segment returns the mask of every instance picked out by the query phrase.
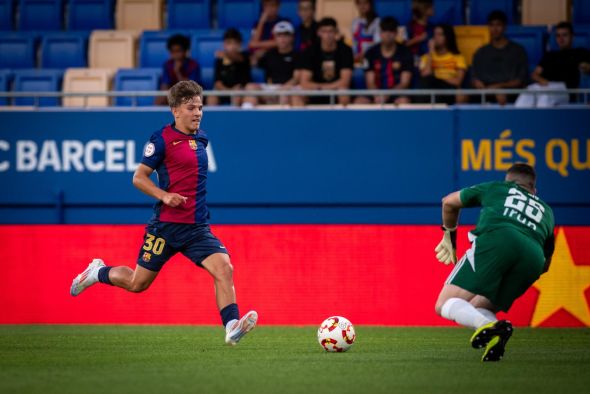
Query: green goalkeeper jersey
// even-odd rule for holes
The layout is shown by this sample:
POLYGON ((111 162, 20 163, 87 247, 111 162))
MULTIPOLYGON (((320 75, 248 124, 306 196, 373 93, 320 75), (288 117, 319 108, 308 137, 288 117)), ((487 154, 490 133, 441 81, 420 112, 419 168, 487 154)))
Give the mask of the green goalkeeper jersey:
POLYGON ((462 204, 466 207, 482 206, 476 229, 471 233, 478 235, 501 228, 510 228, 515 229, 536 240, 543 249, 547 239, 553 235, 554 225, 554 217, 551 208, 539 198, 513 182, 495 181, 478 184, 461 190, 460 197, 462 204))

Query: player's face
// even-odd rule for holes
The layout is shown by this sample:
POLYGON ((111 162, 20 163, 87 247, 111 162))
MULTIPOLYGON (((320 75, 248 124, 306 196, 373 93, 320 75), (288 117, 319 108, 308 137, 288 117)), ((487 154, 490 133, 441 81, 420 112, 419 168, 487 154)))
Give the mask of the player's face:
POLYGON ((275 38, 277 45, 278 49, 286 49, 290 48, 293 44, 293 35, 286 33, 276 34, 275 38))
POLYGON ((504 35, 505 29, 505 25, 502 21, 496 20, 494 20, 489 23, 488 28, 489 26, 490 35, 492 40, 496 40, 502 38, 504 35))
POLYGON ((566 49, 571 47, 572 43, 572 35, 569 30, 570 29, 557 29, 556 34, 556 41, 560 49, 566 49))
POLYGON ((193 98, 184 102, 178 107, 173 109, 177 127, 178 128, 183 131, 187 131, 193 133, 197 131, 200 125, 203 114, 203 107, 202 98, 198 96, 194 96, 193 98))

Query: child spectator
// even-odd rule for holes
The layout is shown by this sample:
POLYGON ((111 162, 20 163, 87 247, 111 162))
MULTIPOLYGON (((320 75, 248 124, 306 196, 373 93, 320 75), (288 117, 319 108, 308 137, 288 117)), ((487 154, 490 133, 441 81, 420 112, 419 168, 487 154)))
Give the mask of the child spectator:
MULTIPOLYGON (((353 63, 353 54, 351 48, 338 39, 338 29, 336 20, 327 16, 318 22, 318 34, 320 41, 318 45, 315 45, 305 51, 302 55, 300 70, 301 88, 308 90, 320 90, 349 89, 351 83, 353 63)), ((307 101, 316 104, 325 104, 329 103, 329 97, 314 97, 309 100, 299 96, 293 97, 294 105, 303 105, 307 101)), ((338 103, 344 105, 350 102, 350 96, 338 96, 338 103)))
MULTIPOLYGON (((514 42, 507 39, 505 35, 507 20, 506 14, 501 11, 492 11, 488 17, 488 26, 490 33, 491 42, 477 50, 473 58, 472 70, 473 76, 473 86, 477 89, 501 89, 520 88, 524 86, 527 79, 528 71, 527 57, 526 52, 522 46, 514 42)), ((497 94, 492 98, 502 105, 513 99, 504 94, 497 94)))
POLYGON ((276 45, 272 32, 275 25, 279 22, 286 21, 289 19, 279 16, 280 0, 262 0, 262 12, 260 18, 255 24, 249 44, 252 56, 252 64, 256 64, 257 60, 263 55, 265 51, 275 47, 276 45))
MULTIPOLYGON (((429 42, 429 52, 421 57, 419 69, 421 78, 418 86, 422 89, 457 89, 461 87, 464 80, 467 67, 464 57, 459 52, 453 27, 449 25, 442 24, 435 27, 433 37, 429 42)), ((440 96, 436 98, 436 102, 440 102, 452 104, 456 101, 462 103, 467 102, 467 98, 463 95, 454 97, 448 96, 440 96)))
POLYGON ((317 29, 317 23, 315 19, 315 0, 300 0, 298 6, 298 15, 301 20, 301 24, 297 26, 295 34, 295 46, 297 50, 301 52, 305 50, 318 42, 317 29))
MULTIPOLYGON (((365 75, 366 83, 368 89, 408 89, 411 83, 413 67, 413 57, 408 48, 397 43, 397 33, 399 25, 398 21, 392 17, 384 17, 380 22, 380 43, 375 45, 368 50, 365 55, 366 63, 365 75)), ((393 102, 397 104, 410 103, 409 97, 401 96, 376 96, 372 100, 365 97, 357 97, 355 103, 368 103, 372 101, 378 104, 389 103, 393 102)))
POLYGON ((434 8, 432 0, 414 0, 412 4, 412 19, 407 28, 408 39, 406 45, 417 58, 428 51, 428 42, 432 34, 433 29, 431 23, 430 25, 429 20, 434 14, 434 8))
MULTIPOLYGON (((183 35, 177 34, 170 37, 167 42, 167 48, 171 57, 163 64, 162 75, 162 81, 160 87, 161 90, 167 90, 179 81, 191 80, 200 83, 200 68, 198 63, 193 59, 189 57, 190 43, 189 38, 183 35)), ((156 104, 163 105, 167 103, 166 97, 162 96, 156 98, 156 104)))
MULTIPOLYGON (((215 60, 214 73, 214 90, 242 90, 251 80, 251 74, 250 61, 248 57, 248 52, 242 50, 242 35, 237 29, 231 28, 224 33, 223 42, 223 50, 215 60)), ((221 101, 219 96, 208 96, 207 105, 213 105, 226 104, 230 102, 226 95, 221 101)), ((239 106, 242 102, 241 97, 232 97, 231 104, 239 106)))
POLYGON ((359 16, 352 21, 352 32, 353 48, 355 63, 360 63, 362 62, 365 51, 371 47, 376 43, 378 43, 380 38, 379 29, 380 20, 374 8, 374 0, 354 0, 359 14, 359 16))

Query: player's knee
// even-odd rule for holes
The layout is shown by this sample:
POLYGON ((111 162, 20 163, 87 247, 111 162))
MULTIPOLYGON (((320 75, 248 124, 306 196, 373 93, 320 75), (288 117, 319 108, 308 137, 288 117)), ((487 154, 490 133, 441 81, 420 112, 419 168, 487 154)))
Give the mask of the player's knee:
POLYGON ((437 315, 441 316, 442 312, 442 310, 444 303, 439 301, 437 301, 437 303, 435 305, 435 311, 437 315))
POLYGON ((224 259, 218 263, 213 273, 216 279, 224 281, 227 280, 231 280, 233 276, 233 265, 226 259, 224 259))

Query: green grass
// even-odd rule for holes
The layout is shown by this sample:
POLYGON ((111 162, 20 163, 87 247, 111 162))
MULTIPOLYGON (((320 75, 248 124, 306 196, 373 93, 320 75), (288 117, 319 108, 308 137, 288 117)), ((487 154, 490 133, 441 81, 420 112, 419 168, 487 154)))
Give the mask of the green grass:
POLYGON ((348 353, 328 354, 321 349, 315 338, 315 327, 286 328, 282 327, 259 327, 234 348, 224 346, 222 328, 181 326, 0 326, 0 393, 190 393, 222 393, 226 392, 253 393, 358 393, 401 392, 506 393, 541 393, 588 392, 590 385, 590 329, 517 329, 509 344, 505 359, 498 363, 480 363, 481 352, 470 348, 468 342, 471 332, 465 329, 357 327, 357 342, 348 353))

